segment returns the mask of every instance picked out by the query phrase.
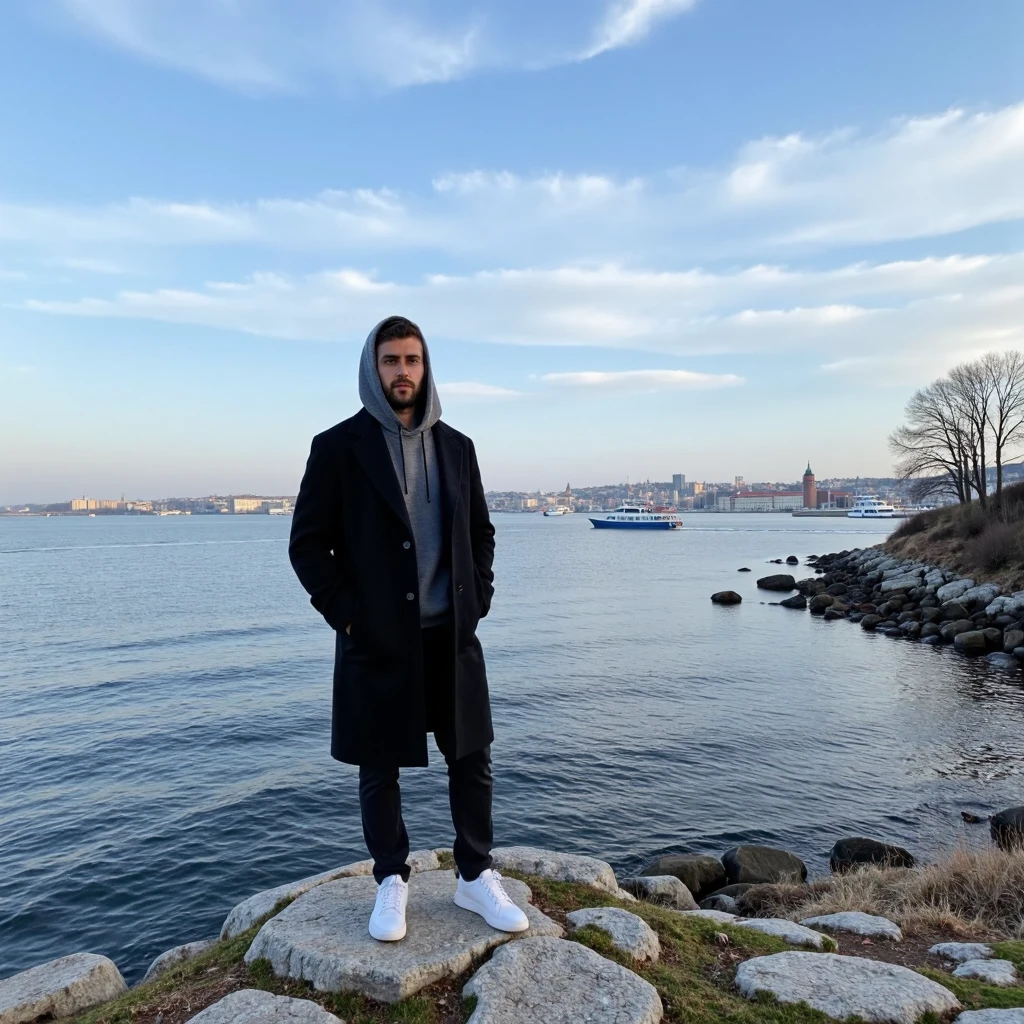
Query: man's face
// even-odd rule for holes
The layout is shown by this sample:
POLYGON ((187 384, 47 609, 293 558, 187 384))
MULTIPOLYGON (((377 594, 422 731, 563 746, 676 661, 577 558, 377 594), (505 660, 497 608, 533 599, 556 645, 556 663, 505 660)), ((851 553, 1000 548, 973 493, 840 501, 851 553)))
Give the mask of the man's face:
POLYGON ((378 346, 376 356, 378 373, 386 398, 393 409, 399 411, 411 408, 415 405, 419 396, 424 374, 423 346, 418 338, 411 336, 406 338, 388 341, 378 346))

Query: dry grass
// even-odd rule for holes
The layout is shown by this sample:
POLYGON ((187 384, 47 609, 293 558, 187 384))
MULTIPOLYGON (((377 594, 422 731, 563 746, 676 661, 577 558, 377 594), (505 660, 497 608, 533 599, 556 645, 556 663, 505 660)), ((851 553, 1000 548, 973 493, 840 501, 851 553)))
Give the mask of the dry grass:
POLYGON ((958 849, 936 863, 912 869, 866 868, 843 875, 836 875, 804 885, 762 885, 746 892, 744 908, 761 916, 783 916, 795 919, 853 910, 881 915, 897 921, 908 935, 939 930, 953 934, 994 939, 1024 939, 1024 850, 1009 852, 993 849, 981 851, 958 849))

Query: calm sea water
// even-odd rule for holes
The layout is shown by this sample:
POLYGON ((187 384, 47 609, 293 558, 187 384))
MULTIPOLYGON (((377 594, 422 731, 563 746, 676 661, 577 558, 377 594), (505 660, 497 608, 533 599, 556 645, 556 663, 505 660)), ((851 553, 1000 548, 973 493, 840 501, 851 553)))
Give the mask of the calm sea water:
MULTIPOLYGON (((958 812, 1024 802, 1024 693, 1019 680, 939 649, 862 633, 861 629, 769 605, 753 584, 769 558, 823 552, 880 542, 891 524, 753 514, 691 515, 681 533, 594 532, 585 516, 497 515, 496 601, 480 632, 488 660, 495 724, 496 840, 598 855, 626 873, 661 851, 721 851, 740 840, 792 848, 820 873, 833 840, 851 832, 891 839, 925 855, 964 839, 986 839, 962 824, 958 812), (710 605, 712 591, 739 589, 745 603, 729 609, 710 605)), ((288 517, 254 516, 0 520, 0 978, 68 952, 93 951, 111 956, 132 982, 154 957, 174 944, 215 935, 230 907, 251 893, 363 857, 355 770, 328 757, 332 634, 309 605, 287 562, 288 517)), ((443 762, 436 756, 431 768, 403 772, 407 821, 415 848, 451 844, 443 762)))

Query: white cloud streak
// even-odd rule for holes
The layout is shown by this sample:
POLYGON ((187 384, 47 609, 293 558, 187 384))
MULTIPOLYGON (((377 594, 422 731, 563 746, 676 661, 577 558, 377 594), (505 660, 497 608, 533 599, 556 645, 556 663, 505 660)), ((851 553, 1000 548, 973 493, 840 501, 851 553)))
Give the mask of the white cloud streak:
POLYGON ((649 262, 821 251, 831 248, 937 236, 1024 218, 1024 103, 989 113, 953 112, 895 122, 871 137, 845 131, 817 139, 797 135, 748 143, 726 168, 680 171, 616 180, 603 175, 553 173, 530 178, 508 172, 479 170, 438 175, 423 194, 401 193, 386 187, 325 190, 309 198, 269 198, 233 204, 137 197, 98 208, 0 203, 0 240, 47 247, 57 238, 84 251, 63 254, 94 258, 91 247, 102 243, 126 247, 242 245, 365 255, 367 251, 401 254, 416 250, 494 262, 536 264, 541 253, 550 266, 575 262, 649 262))
POLYGON ((495 385, 473 381, 463 381, 459 382, 439 383, 437 386, 442 398, 473 399, 480 399, 484 400, 517 398, 522 396, 523 392, 495 385))
POLYGON ((739 385, 745 382, 742 377, 732 374, 713 374, 677 369, 662 370, 590 371, 550 373, 543 375, 540 379, 551 384, 593 389, 653 392, 668 390, 706 390, 739 385))
POLYGON ((555 19, 546 5, 453 0, 449 17, 438 16, 436 7, 409 0, 304 0, 300 5, 274 0, 116 0, 49 0, 49 5, 81 31, 139 59, 204 79, 218 85, 254 95, 305 92, 325 85, 347 89, 360 86, 391 89, 449 81, 491 68, 535 69, 589 59, 607 51, 640 42, 659 24, 690 9, 697 0, 613 0, 595 25, 586 5, 563 9, 555 19))

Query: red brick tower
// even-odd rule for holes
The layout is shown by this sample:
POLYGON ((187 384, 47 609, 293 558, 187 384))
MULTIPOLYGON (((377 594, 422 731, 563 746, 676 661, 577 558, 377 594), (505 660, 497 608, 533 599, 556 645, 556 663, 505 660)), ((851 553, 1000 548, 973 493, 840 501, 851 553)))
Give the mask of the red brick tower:
POLYGON ((817 493, 815 479, 813 472, 808 461, 807 469, 803 475, 803 499, 805 508, 812 509, 817 508, 817 493))

